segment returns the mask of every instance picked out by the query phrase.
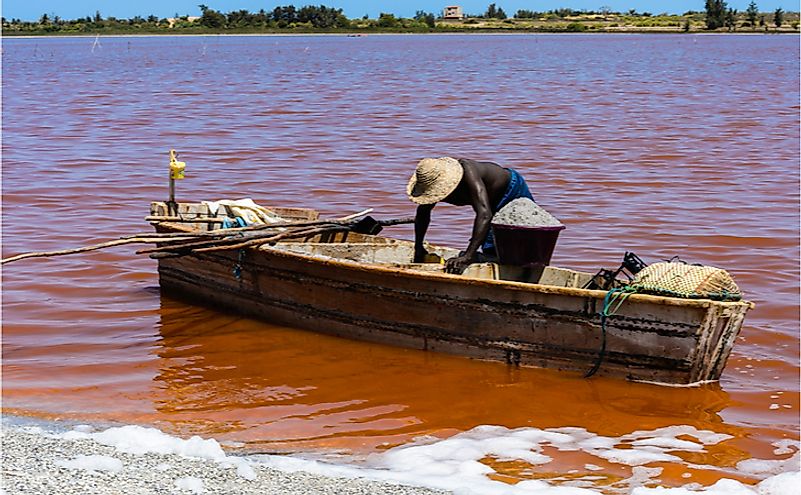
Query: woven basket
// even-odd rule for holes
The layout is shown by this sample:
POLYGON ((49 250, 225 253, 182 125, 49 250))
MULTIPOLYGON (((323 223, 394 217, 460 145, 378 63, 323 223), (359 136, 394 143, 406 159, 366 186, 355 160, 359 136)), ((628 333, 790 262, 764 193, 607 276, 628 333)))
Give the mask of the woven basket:
POLYGON ((636 288, 638 292, 686 298, 705 298, 717 300, 741 300, 742 293, 730 274, 726 271, 715 267, 692 265, 674 262, 659 262, 650 265, 640 271, 630 285, 636 288))

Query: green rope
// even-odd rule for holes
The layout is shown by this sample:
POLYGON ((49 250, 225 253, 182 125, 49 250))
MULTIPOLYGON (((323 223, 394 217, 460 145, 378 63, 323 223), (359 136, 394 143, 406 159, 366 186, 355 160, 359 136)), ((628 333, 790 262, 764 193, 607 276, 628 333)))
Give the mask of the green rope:
POLYGON ((645 284, 634 284, 609 290, 604 298, 600 314, 601 334, 601 347, 594 365, 584 376, 588 378, 594 375, 600 367, 606 354, 607 326, 607 319, 618 311, 622 305, 632 294, 641 293, 689 299, 708 299, 720 301, 738 301, 742 299, 742 295, 738 293, 733 293, 723 290, 718 292, 700 293, 689 293, 679 292, 661 287, 645 284))
POLYGON ((599 351, 598 356, 593 366, 584 376, 586 378, 593 376, 599 369, 605 356, 606 348, 606 338, 607 332, 606 328, 607 318, 615 314, 626 300, 630 296, 638 291, 637 287, 625 286, 621 288, 614 288, 608 291, 604 299, 601 312, 599 313, 601 326, 601 347, 599 351))

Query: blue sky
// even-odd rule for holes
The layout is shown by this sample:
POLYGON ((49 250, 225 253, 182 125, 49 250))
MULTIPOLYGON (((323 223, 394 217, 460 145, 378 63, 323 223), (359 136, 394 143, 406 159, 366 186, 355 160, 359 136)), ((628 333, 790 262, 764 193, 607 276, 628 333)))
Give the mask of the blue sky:
MULTIPOLYGON (((640 12, 662 13, 660 12, 681 13, 691 10, 703 11, 705 0, 678 0, 674 1, 638 0, 466 0, 409 0, 405 1, 369 0, 285 0, 281 1, 249 0, 141 0, 135 1, 85 0, 2 0, 2 15, 7 18, 19 18, 25 20, 36 20, 44 13, 70 19, 92 15, 99 10, 104 17, 128 18, 137 15, 145 16, 153 14, 162 17, 171 17, 176 14, 183 15, 199 15, 199 4, 204 3, 213 9, 225 12, 242 9, 254 12, 260 9, 270 10, 279 5, 324 5, 343 9, 346 16, 351 18, 360 17, 366 14, 375 19, 381 11, 404 17, 412 17, 417 10, 439 13, 445 5, 461 5, 467 13, 483 13, 488 5, 493 1, 511 16, 518 9, 541 11, 562 7, 593 10, 606 6, 618 11, 626 11, 633 8, 640 12)), ((772 11, 779 7, 787 11, 799 11, 799 0, 756 0, 757 5, 762 12, 772 11)), ((730 7, 745 10, 750 0, 727 0, 730 7)))

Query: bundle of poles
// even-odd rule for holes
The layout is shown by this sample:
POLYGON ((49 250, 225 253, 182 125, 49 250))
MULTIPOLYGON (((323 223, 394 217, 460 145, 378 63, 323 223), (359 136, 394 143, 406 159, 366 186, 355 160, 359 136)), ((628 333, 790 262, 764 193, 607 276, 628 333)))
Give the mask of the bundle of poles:
MULTIPOLYGON (((136 254, 147 254, 154 258, 175 257, 201 253, 249 248, 268 244, 272 245, 283 240, 310 238, 317 235, 344 232, 376 233, 385 226, 413 223, 414 218, 407 218, 384 220, 376 220, 361 214, 336 219, 305 221, 287 221, 268 224, 256 224, 243 227, 185 232, 153 233, 124 236, 116 240, 79 248, 54 251, 25 253, 3 259, 0 264, 31 258, 58 256, 97 250, 127 244, 155 244, 155 247, 138 250, 136 254)), ((209 222, 202 219, 171 219, 167 222, 209 222)), ((157 225, 163 222, 153 217, 145 218, 157 225)))

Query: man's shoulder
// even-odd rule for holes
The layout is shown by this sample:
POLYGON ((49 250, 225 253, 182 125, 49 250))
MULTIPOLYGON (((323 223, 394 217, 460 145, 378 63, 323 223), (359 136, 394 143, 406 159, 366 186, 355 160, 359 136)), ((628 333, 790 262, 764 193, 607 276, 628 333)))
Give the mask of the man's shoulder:
POLYGON ((480 169, 483 168, 504 168, 496 163, 488 161, 483 161, 475 160, 467 158, 458 158, 459 163, 464 167, 472 167, 480 169))

